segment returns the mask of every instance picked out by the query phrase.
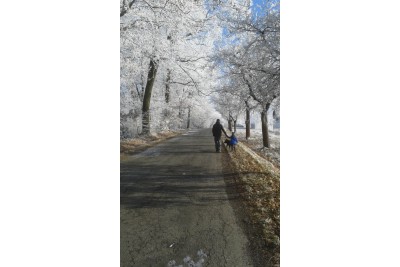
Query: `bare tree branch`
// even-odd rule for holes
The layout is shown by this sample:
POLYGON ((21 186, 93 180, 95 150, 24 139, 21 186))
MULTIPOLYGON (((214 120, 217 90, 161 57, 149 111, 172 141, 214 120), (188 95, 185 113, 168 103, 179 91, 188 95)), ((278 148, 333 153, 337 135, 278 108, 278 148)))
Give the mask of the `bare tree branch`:
POLYGON ((120 12, 120 17, 124 16, 136 1, 137 0, 132 0, 129 4, 127 0, 123 0, 123 5, 120 12))

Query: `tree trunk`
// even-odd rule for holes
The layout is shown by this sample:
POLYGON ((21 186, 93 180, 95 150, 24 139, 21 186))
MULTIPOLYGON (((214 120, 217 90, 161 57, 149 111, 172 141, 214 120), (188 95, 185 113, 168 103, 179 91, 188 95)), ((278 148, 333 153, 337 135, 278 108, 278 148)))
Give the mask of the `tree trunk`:
POLYGON ((265 110, 262 111, 261 116, 262 126, 263 144, 264 147, 270 148, 269 134, 268 131, 268 118, 267 114, 270 104, 267 104, 265 110))
POLYGON ((142 112, 142 134, 149 134, 150 132, 150 103, 152 91, 157 71, 157 64, 152 58, 150 61, 148 74, 143 101, 142 112))
POLYGON ((190 122, 191 110, 189 106, 188 112, 187 127, 188 130, 190 126, 190 122))
POLYGON ((170 100, 170 80, 171 72, 169 68, 167 71, 166 81, 165 90, 165 102, 168 104, 170 100))
POLYGON ((233 120, 234 126, 234 131, 236 134, 236 124, 237 120, 233 120))
POLYGON ((265 110, 261 112, 262 131, 263 141, 263 146, 268 148, 270 147, 269 140, 268 131, 268 127, 267 114, 265 110))
POLYGON ((246 122, 245 120, 246 128, 246 139, 247 141, 250 136, 250 111, 247 107, 246 109, 246 122))
POLYGON ((229 111, 228 118, 228 127, 229 131, 232 131, 232 123, 231 114, 229 111))

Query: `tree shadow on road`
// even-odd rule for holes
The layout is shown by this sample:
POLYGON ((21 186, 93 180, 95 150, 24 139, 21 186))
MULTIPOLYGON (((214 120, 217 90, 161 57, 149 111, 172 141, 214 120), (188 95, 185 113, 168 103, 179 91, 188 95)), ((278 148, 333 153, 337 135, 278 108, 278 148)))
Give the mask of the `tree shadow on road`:
POLYGON ((187 205, 210 205, 211 202, 217 202, 230 200, 226 194, 220 194, 226 190, 226 186, 224 182, 224 176, 234 175, 233 173, 224 175, 219 171, 205 171, 204 168, 189 166, 177 166, 160 165, 154 166, 154 164, 150 166, 135 166, 133 171, 127 166, 121 166, 120 189, 120 204, 125 208, 157 208, 187 205))

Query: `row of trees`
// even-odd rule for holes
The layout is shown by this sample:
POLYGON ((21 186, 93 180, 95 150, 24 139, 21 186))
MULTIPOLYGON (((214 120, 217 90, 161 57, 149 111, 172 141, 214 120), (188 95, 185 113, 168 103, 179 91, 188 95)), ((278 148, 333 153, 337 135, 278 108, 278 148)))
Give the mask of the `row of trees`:
POLYGON ((121 83, 120 87, 121 101, 121 138, 128 137, 139 133, 147 134, 151 131, 191 127, 208 127, 221 114, 228 122, 228 127, 234 129, 239 116, 246 114, 246 137, 250 137, 250 112, 261 112, 264 146, 269 147, 267 112, 272 109, 279 113, 280 50, 279 45, 280 19, 279 1, 274 0, 264 1, 258 7, 250 0, 120 0, 121 68, 121 83))
POLYGON ((218 33, 218 28, 213 17, 208 16, 208 12, 203 1, 191 0, 124 0, 119 2, 121 7, 120 18, 120 41, 121 83, 120 87, 121 99, 121 138, 127 137, 140 133, 144 134, 165 129, 189 127, 191 125, 198 127, 209 126, 209 119, 216 116, 215 111, 205 97, 211 93, 214 72, 209 60, 213 47, 213 41, 218 33))
POLYGON ((270 144, 268 134, 268 119, 267 112, 271 109, 275 110, 275 114, 279 114, 280 100, 280 10, 279 1, 272 0, 262 2, 260 6, 255 6, 251 0, 237 0, 235 1, 225 1, 221 4, 217 14, 222 26, 225 30, 215 55, 214 62, 221 71, 218 91, 220 96, 215 98, 216 107, 229 121, 228 127, 232 128, 231 123, 235 124, 239 114, 246 114, 246 138, 250 137, 250 111, 261 112, 261 120, 264 146, 269 148, 270 144))

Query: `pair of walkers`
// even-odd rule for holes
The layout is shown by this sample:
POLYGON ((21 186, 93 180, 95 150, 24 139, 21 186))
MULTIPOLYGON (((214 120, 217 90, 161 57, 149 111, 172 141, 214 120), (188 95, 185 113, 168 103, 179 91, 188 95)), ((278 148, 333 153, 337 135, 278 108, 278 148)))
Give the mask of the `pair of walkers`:
POLYGON ((221 141, 222 131, 228 139, 229 137, 231 145, 236 145, 238 141, 233 132, 231 137, 228 136, 219 119, 218 118, 216 122, 213 126, 212 131, 214 138, 216 152, 221 152, 221 141))

